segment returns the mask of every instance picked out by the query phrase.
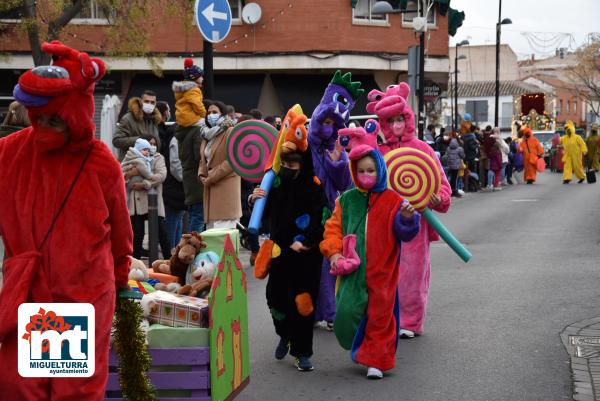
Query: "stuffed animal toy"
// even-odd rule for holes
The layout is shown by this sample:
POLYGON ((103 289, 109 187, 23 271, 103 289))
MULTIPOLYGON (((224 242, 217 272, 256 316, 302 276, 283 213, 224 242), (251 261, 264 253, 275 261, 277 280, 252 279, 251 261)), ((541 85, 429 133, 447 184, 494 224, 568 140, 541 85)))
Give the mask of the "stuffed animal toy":
POLYGON ((183 295, 205 297, 212 284, 220 258, 215 252, 209 251, 199 253, 194 260, 194 262, 190 265, 186 274, 186 285, 180 288, 176 293, 183 295))
POLYGON ((134 258, 130 256, 131 261, 129 274, 128 276, 129 280, 140 281, 147 281, 149 278, 149 274, 148 270, 145 265, 141 260, 134 258))
POLYGON ((152 267, 154 271, 175 276, 178 277, 179 284, 185 284, 185 279, 188 267, 191 264, 198 253, 207 246, 200 234, 196 232, 191 232, 191 233, 183 235, 181 239, 169 261, 163 260, 158 260, 152 263, 152 267))
POLYGON ((150 325, 148 318, 151 313, 158 305, 150 296, 144 295, 139 302, 142 309, 144 318, 141 323, 140 327, 144 333, 145 336, 147 337, 148 330, 150 325))

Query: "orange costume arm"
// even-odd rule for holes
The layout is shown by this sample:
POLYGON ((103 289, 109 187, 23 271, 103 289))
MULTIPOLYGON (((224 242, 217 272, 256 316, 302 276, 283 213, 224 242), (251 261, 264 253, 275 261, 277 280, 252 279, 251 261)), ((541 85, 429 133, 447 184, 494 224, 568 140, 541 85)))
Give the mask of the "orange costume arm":
POLYGON ((343 239, 342 216, 342 210, 338 197, 332 216, 327 221, 325 225, 324 239, 320 244, 320 250, 323 255, 328 258, 338 253, 342 253, 343 247, 343 239))

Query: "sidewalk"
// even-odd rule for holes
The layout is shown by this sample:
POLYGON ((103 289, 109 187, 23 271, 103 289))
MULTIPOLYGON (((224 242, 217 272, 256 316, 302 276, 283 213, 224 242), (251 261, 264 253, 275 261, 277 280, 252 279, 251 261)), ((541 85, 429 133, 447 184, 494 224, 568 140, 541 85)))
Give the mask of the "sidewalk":
POLYGON ((600 316, 580 321, 567 326, 560 335, 564 346, 570 357, 571 370, 573 383, 573 399, 577 401, 600 401, 600 316))

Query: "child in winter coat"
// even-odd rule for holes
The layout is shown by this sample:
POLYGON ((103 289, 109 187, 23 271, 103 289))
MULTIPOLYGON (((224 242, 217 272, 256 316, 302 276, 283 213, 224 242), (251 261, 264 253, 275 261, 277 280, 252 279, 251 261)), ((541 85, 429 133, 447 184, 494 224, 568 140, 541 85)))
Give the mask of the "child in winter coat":
POLYGON ((206 110, 203 101, 203 95, 201 90, 203 79, 203 70, 198 66, 194 65, 192 59, 187 58, 184 62, 185 69, 184 72, 184 81, 177 81, 173 82, 172 87, 176 101, 176 123, 182 127, 189 127, 195 125, 201 125, 206 115, 206 110))
MULTIPOLYGON (((255 262, 255 276, 260 279, 269 275, 266 291, 267 300, 276 333, 281 338, 275 350, 275 358, 281 361, 288 353, 296 358, 296 366, 299 371, 312 371, 313 337, 314 307, 318 298, 322 260, 318 245, 323 237, 323 211, 327 204, 323 189, 314 174, 311 152, 307 150, 303 153, 294 152, 281 154, 281 166, 278 176, 279 184, 270 189, 263 217, 270 218, 270 239, 263 244, 255 262)), ((253 205, 255 200, 267 194, 261 189, 256 187, 248 202, 253 205)))
POLYGON ((452 190, 452 196, 461 197, 458 191, 458 176, 459 172, 462 168, 463 162, 465 155, 464 149, 460 146, 456 137, 454 137, 450 140, 450 144, 446 152, 449 171, 449 179, 452 190))
POLYGON ((132 176, 128 175, 125 180, 128 191, 134 183, 140 183, 145 179, 152 179, 153 175, 151 167, 152 166, 153 156, 151 155, 152 145, 146 140, 142 138, 138 138, 135 143, 134 147, 130 147, 121 164, 122 173, 129 173, 134 167, 137 171, 137 174, 132 176))
POLYGON ((400 255, 400 241, 410 241, 418 234, 420 226, 420 215, 397 193, 387 188, 387 169, 382 155, 377 149, 376 137, 372 135, 372 143, 353 147, 349 155, 352 179, 357 187, 343 193, 336 201, 335 210, 325 226, 325 238, 320 245, 321 252, 330 259, 333 274, 338 275, 338 287, 336 297, 337 310, 334 325, 334 331, 339 343, 344 349, 351 350, 351 358, 357 363, 367 366, 367 378, 382 379, 383 371, 392 369, 395 364, 395 355, 399 333, 398 266, 400 255))

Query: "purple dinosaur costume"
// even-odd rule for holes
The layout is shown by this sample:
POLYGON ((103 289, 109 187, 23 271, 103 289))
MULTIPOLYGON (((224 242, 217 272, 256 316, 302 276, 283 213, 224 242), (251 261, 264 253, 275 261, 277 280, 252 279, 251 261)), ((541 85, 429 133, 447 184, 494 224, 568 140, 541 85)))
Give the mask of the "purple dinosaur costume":
MULTIPOLYGON (((336 197, 352 186, 352 181, 348 164, 348 156, 345 150, 339 149, 339 159, 336 150, 336 143, 338 136, 338 130, 345 128, 356 101, 364 91, 361 87, 361 82, 351 82, 351 73, 342 74, 338 69, 327 88, 320 103, 313 112, 308 133, 308 141, 310 145, 315 172, 322 184, 326 194, 330 210, 334 210, 336 197)), ((324 258, 319 295, 315 317, 316 322, 321 321, 333 322, 335 315, 335 288, 336 278, 330 274, 329 260, 324 258)))

